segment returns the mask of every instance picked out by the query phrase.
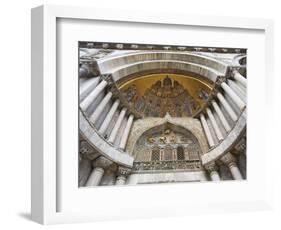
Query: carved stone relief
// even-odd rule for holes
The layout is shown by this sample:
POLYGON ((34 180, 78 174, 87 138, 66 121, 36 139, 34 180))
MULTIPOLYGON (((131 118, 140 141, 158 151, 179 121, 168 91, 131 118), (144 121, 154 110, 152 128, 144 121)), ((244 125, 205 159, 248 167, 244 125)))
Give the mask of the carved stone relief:
MULTIPOLYGON (((138 95, 137 92, 136 86, 133 84, 126 89, 123 93, 130 104, 133 105, 136 110, 142 114, 147 117, 164 117, 168 113, 174 117, 191 116, 200 108, 199 104, 181 84, 177 81, 170 78, 166 76, 163 81, 158 81, 154 84, 147 90, 143 96, 138 95)), ((200 93, 206 97, 206 96, 203 91, 200 93)))
POLYGON ((202 168, 200 160, 200 152, 202 152, 201 148, 196 137, 192 133, 187 130, 182 129, 178 129, 173 126, 168 124, 165 124, 159 127, 153 128, 147 131, 140 137, 135 146, 133 155, 136 156, 133 168, 134 173, 150 170, 188 170, 201 170, 202 168))

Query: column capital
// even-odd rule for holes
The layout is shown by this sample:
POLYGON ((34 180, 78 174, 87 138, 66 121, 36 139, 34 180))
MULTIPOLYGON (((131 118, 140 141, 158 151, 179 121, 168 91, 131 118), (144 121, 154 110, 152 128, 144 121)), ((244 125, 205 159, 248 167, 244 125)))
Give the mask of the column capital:
POLYGON ((87 141, 83 140, 81 141, 80 142, 79 150, 81 157, 82 155, 82 158, 93 160, 97 158, 100 154, 96 151, 93 148, 87 141))
POLYGON ((228 152, 229 153, 227 153, 220 158, 221 161, 229 167, 234 166, 236 166, 236 159, 232 154, 228 152))
POLYGON ((231 66, 230 68, 229 66, 229 71, 230 75, 229 73, 230 78, 234 79, 234 75, 238 72, 239 74, 239 68, 240 70, 241 66, 231 66))
POLYGON ((227 78, 224 76, 217 76, 215 84, 215 87, 217 87, 221 86, 222 83, 226 82, 227 78))
POLYGON ((83 140, 80 141, 80 146, 79 150, 82 155, 89 154, 89 153, 93 153, 94 151, 94 150, 87 141, 83 140))
POLYGON ((206 170, 210 173, 218 170, 218 167, 215 162, 211 162, 209 163, 204 166, 206 170))
POLYGON ((114 80, 113 79, 112 74, 103 74, 102 76, 101 74, 101 79, 106 81, 109 87, 113 85, 114 84, 114 80))
POLYGON ((131 169, 126 167, 120 166, 119 165, 117 172, 117 176, 122 176, 126 177, 131 173, 131 169))
POLYGON ((113 164, 113 162, 102 156, 101 156, 93 162, 93 167, 96 168, 101 168, 105 170, 106 169, 113 164))

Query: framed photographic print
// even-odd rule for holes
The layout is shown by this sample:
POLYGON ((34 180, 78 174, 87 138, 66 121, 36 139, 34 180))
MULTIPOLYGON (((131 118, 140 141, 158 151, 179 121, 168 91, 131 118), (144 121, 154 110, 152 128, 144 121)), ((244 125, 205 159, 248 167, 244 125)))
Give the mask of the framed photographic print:
POLYGON ((270 133, 271 126, 264 123, 273 107, 270 88, 273 83, 272 66, 272 22, 268 20, 219 17, 207 17, 111 11, 106 13, 97 9, 56 6, 42 6, 32 10, 32 220, 45 224, 86 221, 180 215, 196 213, 255 210, 270 208, 272 178, 269 158, 270 138, 263 134, 270 133))

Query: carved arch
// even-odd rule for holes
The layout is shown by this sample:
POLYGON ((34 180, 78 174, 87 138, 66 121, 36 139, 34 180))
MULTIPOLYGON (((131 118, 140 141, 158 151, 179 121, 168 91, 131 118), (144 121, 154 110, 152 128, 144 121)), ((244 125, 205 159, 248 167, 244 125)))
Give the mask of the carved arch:
POLYGON ((143 134, 151 129, 159 127, 168 123, 169 124, 186 130, 189 132, 197 139, 203 154, 208 151, 208 145, 199 120, 194 118, 184 117, 172 117, 168 115, 167 115, 163 118, 155 118, 151 117, 138 120, 134 122, 132 129, 129 136, 126 151, 128 153, 133 156, 133 151, 138 140, 143 134))

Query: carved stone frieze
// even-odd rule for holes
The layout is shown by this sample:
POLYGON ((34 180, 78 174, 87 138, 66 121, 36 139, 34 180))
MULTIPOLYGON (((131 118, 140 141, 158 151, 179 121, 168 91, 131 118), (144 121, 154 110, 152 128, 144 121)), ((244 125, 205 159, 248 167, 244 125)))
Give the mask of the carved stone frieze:
MULTIPOLYGON (((245 49, 230 48, 208 47, 203 46, 203 47, 184 46, 168 45, 170 46, 165 45, 147 44, 140 44, 120 43, 116 43, 94 42, 87 42, 81 41, 79 44, 80 48, 84 48, 93 49, 91 48, 101 49, 103 53, 107 51, 110 52, 115 49, 138 50, 176 50, 174 51, 181 50, 179 51, 199 52, 204 53, 202 52, 207 52, 226 53, 240 53, 245 54, 247 50, 245 49)), ((96 56, 98 56, 97 53, 96 56)))
POLYGON ((181 170, 188 171, 201 170, 202 168, 202 166, 199 160, 197 161, 161 161, 139 162, 135 162, 133 167, 132 171, 137 172, 147 171, 164 170, 181 170))

